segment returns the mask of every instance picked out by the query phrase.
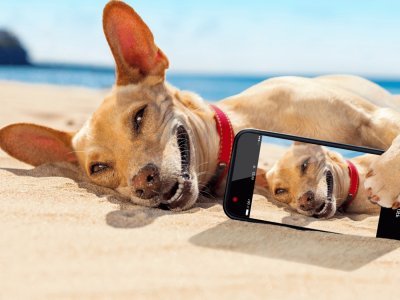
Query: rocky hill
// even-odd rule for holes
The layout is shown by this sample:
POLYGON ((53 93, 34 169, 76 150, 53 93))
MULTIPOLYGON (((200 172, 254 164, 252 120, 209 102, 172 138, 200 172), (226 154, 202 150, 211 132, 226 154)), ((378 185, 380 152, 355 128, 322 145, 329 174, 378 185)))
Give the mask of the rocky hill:
POLYGON ((10 32, 5 30, 0 30, 0 65, 28 65, 29 63, 28 53, 21 44, 17 37, 10 32))

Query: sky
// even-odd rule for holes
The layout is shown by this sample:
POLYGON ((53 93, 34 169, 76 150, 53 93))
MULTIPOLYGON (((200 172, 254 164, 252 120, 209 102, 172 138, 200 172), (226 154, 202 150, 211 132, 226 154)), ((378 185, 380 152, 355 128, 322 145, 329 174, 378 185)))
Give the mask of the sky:
MULTIPOLYGON (((140 14, 153 32, 156 42, 169 58, 171 70, 178 72, 230 74, 306 74, 349 73, 367 76, 400 77, 400 1, 396 0, 276 0, 272 1, 206 0, 198 1, 166 0, 128 0, 129 4, 140 14)), ((0 2, 0 28, 7 28, 15 32, 29 50, 32 60, 37 63, 50 62, 113 66, 113 60, 102 31, 101 16, 106 0, 14 0, 0 2)))

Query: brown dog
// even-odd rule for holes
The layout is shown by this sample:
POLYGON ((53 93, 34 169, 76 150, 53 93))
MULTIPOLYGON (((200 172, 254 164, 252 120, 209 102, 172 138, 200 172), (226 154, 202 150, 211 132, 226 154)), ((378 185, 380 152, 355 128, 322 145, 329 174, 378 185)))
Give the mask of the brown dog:
MULTIPOLYGON (((65 161, 79 164, 93 183, 114 189, 137 204, 155 207, 163 204, 172 209, 186 209, 192 206, 198 197, 199 187, 207 184, 217 169, 220 138, 217 132, 213 110, 198 96, 190 92, 180 91, 165 82, 165 73, 169 63, 167 57, 155 44, 152 33, 136 12, 122 1, 111 1, 105 7, 103 17, 104 31, 116 63, 116 84, 109 95, 82 128, 77 132, 69 133, 31 124, 16 124, 3 128, 0 132, 0 147, 14 157, 35 166, 48 162, 65 161)), ((384 107, 398 107, 398 99, 372 82, 353 76, 327 76, 315 78, 287 77, 274 78, 255 85, 242 93, 218 102, 217 106, 229 116, 236 132, 244 128, 251 127, 334 141, 387 149, 393 140, 400 132, 400 115, 393 109, 384 107)), ((217 192, 218 194, 224 189, 222 184, 217 192)))
POLYGON ((376 204, 369 201, 364 185, 365 178, 372 162, 377 159, 377 155, 363 155, 350 160, 358 172, 357 186, 357 190, 354 195, 349 196, 351 181, 348 162, 338 152, 330 151, 324 146, 295 142, 273 166, 268 172, 262 169, 258 169, 255 184, 267 189, 269 195, 275 200, 286 204, 301 214, 321 218, 331 218, 339 208, 349 213, 376 214, 380 211, 376 204))

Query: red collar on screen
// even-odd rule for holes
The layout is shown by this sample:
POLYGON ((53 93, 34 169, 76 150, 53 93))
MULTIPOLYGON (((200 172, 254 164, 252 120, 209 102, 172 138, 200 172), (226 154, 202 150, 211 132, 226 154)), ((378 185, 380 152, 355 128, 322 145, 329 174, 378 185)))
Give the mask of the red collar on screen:
POLYGON ((356 196, 358 191, 359 185, 359 174, 357 169, 355 165, 349 160, 347 160, 348 168, 350 179, 350 184, 348 194, 346 199, 343 205, 342 206, 344 210, 350 205, 356 196))
POLYGON ((227 173, 229 168, 230 161, 233 144, 234 138, 234 133, 233 128, 230 121, 228 117, 221 109, 214 105, 210 104, 210 106, 215 112, 214 118, 216 122, 216 126, 220 139, 218 162, 217 169, 213 179, 210 181, 215 181, 211 183, 216 188, 220 183, 227 173))

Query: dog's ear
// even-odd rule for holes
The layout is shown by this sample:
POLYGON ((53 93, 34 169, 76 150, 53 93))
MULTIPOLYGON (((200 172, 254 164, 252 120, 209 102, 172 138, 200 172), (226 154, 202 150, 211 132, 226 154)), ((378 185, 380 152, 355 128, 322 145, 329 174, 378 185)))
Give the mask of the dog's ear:
POLYGON ((113 0, 106 5, 103 12, 103 29, 112 52, 116 63, 116 85, 125 85, 138 82, 151 75, 158 77, 157 79, 163 80, 165 75, 165 71, 169 66, 168 60, 162 51, 156 45, 152 34, 150 30, 138 14, 128 5, 120 1, 113 0))
POLYGON ((3 128, 0 131, 0 148, 15 158, 31 165, 36 166, 46 163, 63 161, 72 162, 77 162, 77 158, 73 152, 71 141, 74 134, 55 130, 50 128, 32 124, 20 123, 18 124, 13 124, 3 128))
POLYGON ((255 184, 258 186, 268 189, 268 183, 266 175, 266 171, 264 169, 258 168, 257 168, 255 184))
POLYGON ((345 160, 341 154, 337 152, 331 151, 327 151, 327 156, 333 161, 337 163, 345 163, 345 160))
POLYGON ((295 141, 294 140, 293 145, 298 146, 299 146, 310 145, 308 144, 303 142, 297 141, 295 141))
POLYGON ((294 147, 302 146, 301 147, 300 149, 308 149, 314 151, 315 153, 319 152, 323 150, 323 147, 320 145, 308 143, 296 141, 294 141, 293 144, 294 147))

